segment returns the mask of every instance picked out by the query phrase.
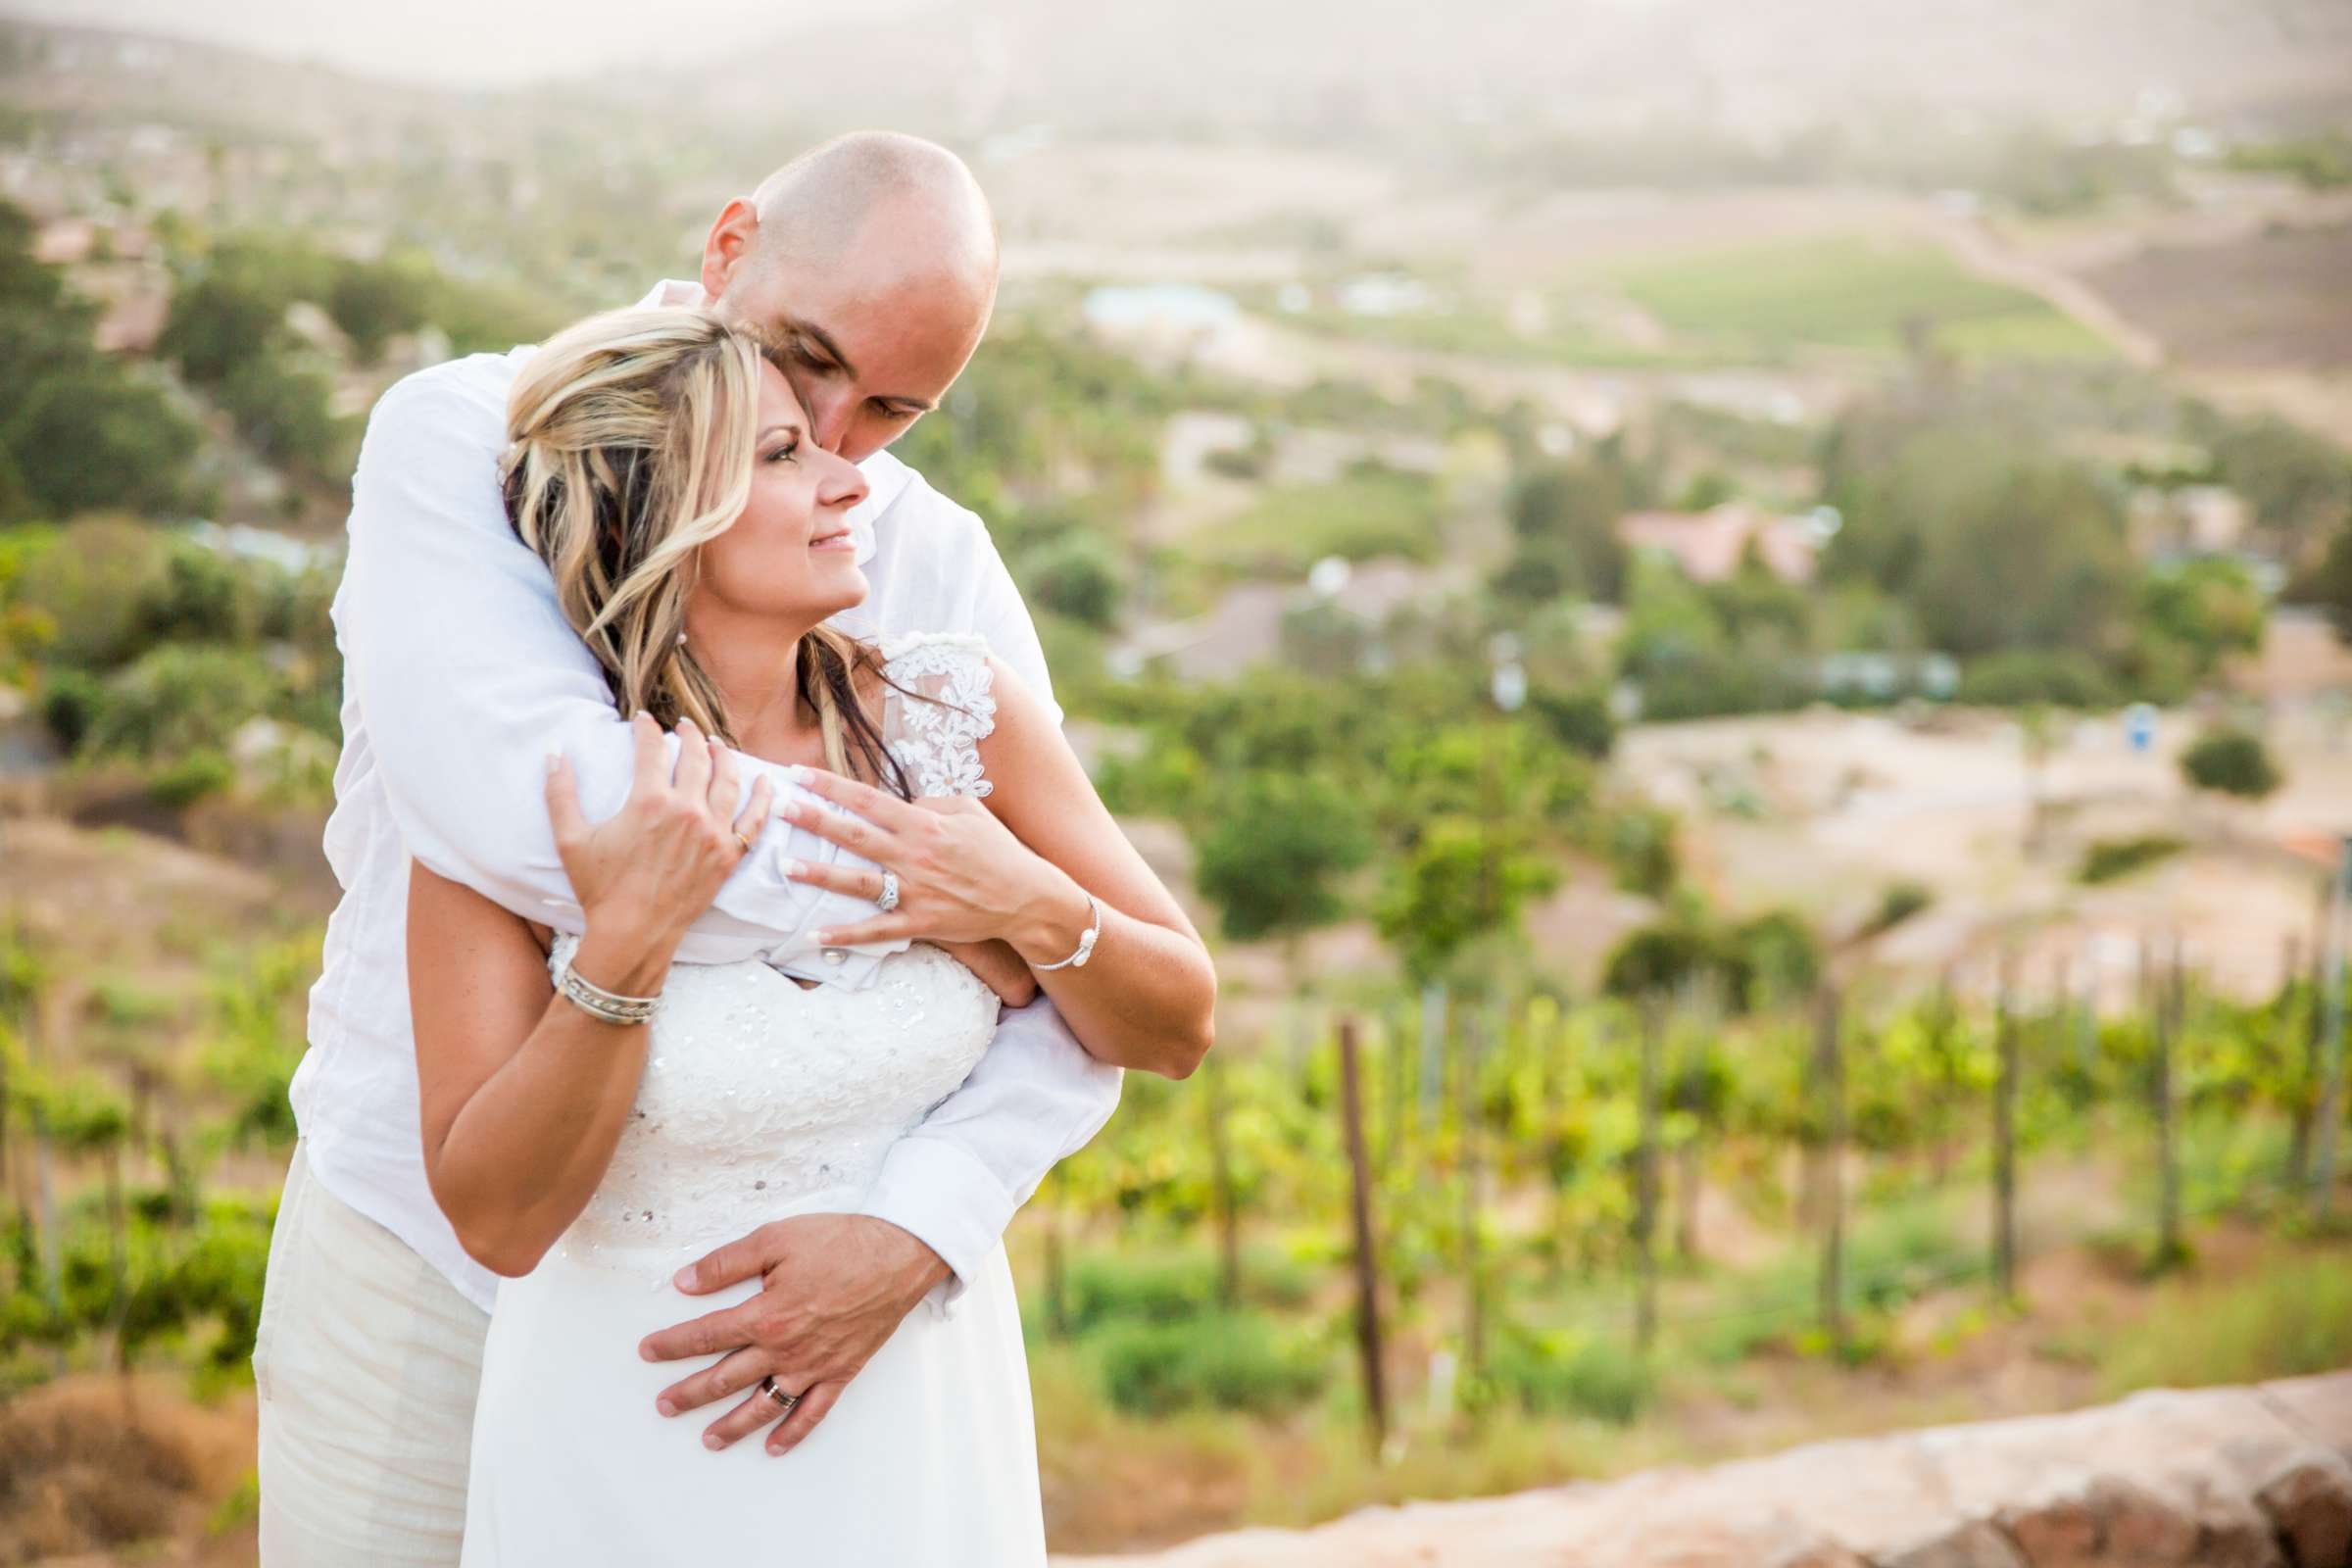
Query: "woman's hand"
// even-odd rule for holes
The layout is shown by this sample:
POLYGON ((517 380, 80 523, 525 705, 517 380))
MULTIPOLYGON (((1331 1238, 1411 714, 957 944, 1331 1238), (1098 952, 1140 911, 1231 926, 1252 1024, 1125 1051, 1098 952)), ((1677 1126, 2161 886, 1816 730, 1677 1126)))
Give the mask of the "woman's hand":
POLYGON ((657 985, 686 928, 704 910, 766 823, 773 792, 765 775, 758 780, 739 817, 740 770, 731 752, 684 718, 678 724, 679 745, 674 766, 665 754, 662 730, 652 716, 640 711, 630 720, 636 748, 635 772, 629 796, 618 814, 591 828, 579 809, 576 781, 566 759, 551 755, 546 795, 556 845, 588 927, 574 965, 593 983, 630 995, 649 994, 657 985))
MULTIPOLYGON (((844 810, 792 802, 781 809, 787 819, 849 850, 898 877, 897 907, 857 924, 817 933, 825 946, 848 946, 905 938, 950 945, 1004 940, 1027 962, 1052 962, 1067 955, 1093 916, 1085 892, 1068 875, 1031 851, 975 797, 928 797, 908 803, 887 792, 823 770, 806 769, 802 777, 808 790, 844 810)), ((882 889, 880 870, 796 863, 786 872, 792 879, 864 900, 878 900, 882 889)))

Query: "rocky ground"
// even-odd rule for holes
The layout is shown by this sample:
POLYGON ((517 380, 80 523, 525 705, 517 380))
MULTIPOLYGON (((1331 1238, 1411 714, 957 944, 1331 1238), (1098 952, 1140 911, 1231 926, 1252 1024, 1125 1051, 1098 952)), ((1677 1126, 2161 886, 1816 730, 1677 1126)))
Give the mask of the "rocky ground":
POLYGON ((1887 1438, 1807 1446, 1771 1457, 1698 1470, 1654 1470, 1610 1484, 1571 1486, 1490 1499, 1367 1509, 1311 1531, 1250 1530, 1209 1537, 1151 1557, 1055 1558, 1058 1568, 1116 1563, 1123 1568, 2079 1568, 2109 1564, 2158 1568, 2343 1568, 2352 1563, 2352 1371, 2250 1387, 2142 1393, 2118 1404, 2060 1415, 1931 1429, 1887 1438))

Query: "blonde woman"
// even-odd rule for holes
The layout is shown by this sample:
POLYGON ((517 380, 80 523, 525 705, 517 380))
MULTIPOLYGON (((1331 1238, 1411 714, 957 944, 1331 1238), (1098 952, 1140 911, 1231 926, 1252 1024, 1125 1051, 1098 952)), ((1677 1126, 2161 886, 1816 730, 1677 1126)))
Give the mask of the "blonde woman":
MULTIPOLYGON (((640 310, 592 318, 543 346, 514 382, 503 481, 515 533, 542 557, 639 741, 635 786, 592 856, 566 763, 550 759, 548 802, 586 933, 561 937, 418 865, 411 870, 409 952, 426 1169, 433 1194, 469 1254, 504 1277, 484 1351, 463 1555, 466 1565, 784 1560, 813 1564, 1036 1564, 1045 1561, 1033 1432, 1017 1310, 1001 1248, 949 1312, 910 1316, 860 1370, 822 1424, 781 1459, 772 1432, 808 1385, 753 1344, 678 1380, 641 1337, 700 1306, 715 1321, 760 1282, 686 1298, 672 1277, 681 1265, 779 1215, 853 1204, 891 1144, 960 1084, 991 1041, 1001 997, 1039 983, 1094 1055, 1183 1076, 1208 1049, 1215 981, 1200 937, 1104 810, 1045 707, 970 639, 917 636, 871 648, 825 625, 866 595, 845 517, 864 493, 858 469, 810 442, 791 385, 750 338, 694 310, 640 310), (673 964, 676 945, 767 820, 767 790, 741 790, 730 750, 801 767, 837 809, 805 823, 857 849, 880 870, 808 872, 886 908, 864 940, 918 933, 863 989, 804 985, 761 963, 673 964), (959 880, 1016 890, 1017 920, 991 929, 953 895, 959 880), (900 866, 927 907, 894 909, 900 866)), ((746 1343, 721 1329, 710 1350, 746 1343)))

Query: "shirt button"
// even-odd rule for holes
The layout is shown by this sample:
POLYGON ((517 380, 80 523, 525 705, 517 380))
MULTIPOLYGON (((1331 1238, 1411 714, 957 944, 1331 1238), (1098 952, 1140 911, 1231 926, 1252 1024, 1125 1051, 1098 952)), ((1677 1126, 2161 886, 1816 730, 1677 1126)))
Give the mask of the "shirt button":
POLYGON ((840 965, 846 960, 847 955, 846 949, 835 947, 829 947, 821 950, 821 957, 827 964, 840 965))

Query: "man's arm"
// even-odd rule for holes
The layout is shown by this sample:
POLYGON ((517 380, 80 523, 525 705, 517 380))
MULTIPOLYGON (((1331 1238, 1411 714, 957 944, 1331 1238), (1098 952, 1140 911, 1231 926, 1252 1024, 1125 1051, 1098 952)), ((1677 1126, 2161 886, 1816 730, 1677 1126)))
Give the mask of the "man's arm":
MULTIPOLYGON (((561 612, 549 572, 508 526, 497 481, 508 377, 469 361, 408 378, 387 392, 370 416, 356 475, 337 630, 395 820, 412 855, 431 870, 474 889, 514 913, 577 934, 581 920, 543 808, 544 757, 559 751, 571 760, 587 816, 600 821, 621 808, 633 771, 633 743, 593 657, 561 612)), ((817 966, 807 933, 866 911, 863 906, 788 881, 782 864, 792 857, 821 862, 838 853, 815 835, 773 822, 679 947, 682 961, 716 961, 769 953, 812 973, 854 981, 874 959, 855 953, 839 965, 817 966)), ((771 764, 742 757, 747 786, 760 771, 775 773, 779 798, 798 793, 771 764)))
POLYGON ((907 1230, 937 1253, 953 1272, 927 1298, 944 1313, 990 1254, 1014 1213, 1054 1165, 1085 1146, 1116 1109, 1124 1072, 1088 1054, 1048 1000, 1005 1011, 990 1049, 962 1085, 890 1149, 861 1211, 907 1230))

